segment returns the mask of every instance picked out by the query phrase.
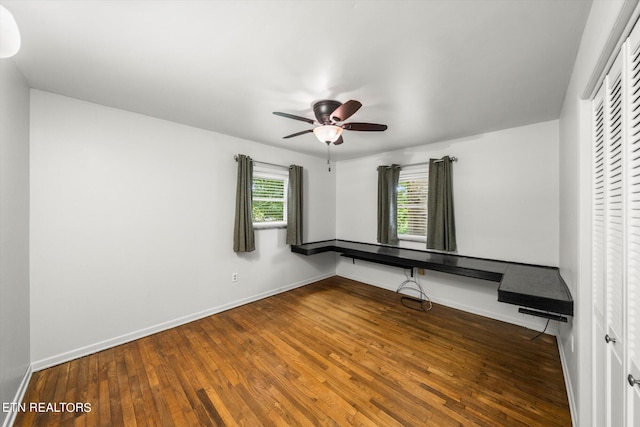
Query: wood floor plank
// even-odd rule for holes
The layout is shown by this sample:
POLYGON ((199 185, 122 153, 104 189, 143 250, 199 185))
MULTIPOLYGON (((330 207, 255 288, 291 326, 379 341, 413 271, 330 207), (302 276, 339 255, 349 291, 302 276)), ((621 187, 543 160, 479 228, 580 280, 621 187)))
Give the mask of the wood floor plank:
POLYGON ((531 342, 537 332, 435 304, 430 312, 416 311, 401 305, 398 294, 337 276, 227 311, 32 374, 23 403, 38 402, 52 403, 71 402, 90 403, 92 412, 18 412, 14 426, 70 425, 75 426, 304 426, 332 425, 393 426, 420 425, 449 426, 541 426, 562 427, 571 425, 565 386, 555 337, 544 335, 531 342))
POLYGON ((126 368, 126 358, 125 354, 126 350, 125 346, 120 346, 115 349, 115 374, 117 383, 118 393, 121 402, 122 414, 122 423, 128 426, 137 427, 134 405, 134 396, 130 384, 130 378, 126 368))
POLYGON ((98 398, 97 405, 99 420, 99 425, 114 425, 111 420, 111 411, 116 412, 119 408, 119 403, 116 395, 111 400, 109 382, 109 372, 110 357, 112 353, 112 349, 99 353, 98 362, 99 371, 98 372, 98 398), (110 406, 113 402, 114 407, 110 406))
MULTIPOLYGON (((87 359, 86 370, 86 376, 80 375, 88 380, 86 384, 77 384, 77 387, 81 389, 81 396, 86 390, 86 400, 80 400, 79 403, 89 403, 91 411, 75 415, 79 415, 76 419, 76 424, 81 425, 85 425, 88 427, 94 427, 99 425, 99 380, 99 353, 95 353, 79 359, 87 359)), ((47 372, 47 370, 41 372, 47 372)))

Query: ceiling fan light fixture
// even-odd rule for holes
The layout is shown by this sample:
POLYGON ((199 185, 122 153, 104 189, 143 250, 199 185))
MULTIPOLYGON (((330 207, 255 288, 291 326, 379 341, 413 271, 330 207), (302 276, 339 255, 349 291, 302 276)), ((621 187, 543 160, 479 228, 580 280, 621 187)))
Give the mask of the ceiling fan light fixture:
POLYGON ((0 58, 8 58, 14 56, 19 51, 21 43, 21 39, 19 30, 14 17, 9 10, 7 10, 4 6, 0 5, 0 58))
POLYGON ((313 131, 318 140, 324 143, 331 143, 336 141, 340 137, 343 130, 341 127, 333 125, 325 125, 314 128, 313 131))

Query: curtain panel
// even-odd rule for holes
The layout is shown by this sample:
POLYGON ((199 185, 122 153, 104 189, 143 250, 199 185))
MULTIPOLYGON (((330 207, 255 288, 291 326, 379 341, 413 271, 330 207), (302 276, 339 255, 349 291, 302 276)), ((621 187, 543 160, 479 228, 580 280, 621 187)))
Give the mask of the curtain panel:
POLYGON ((297 245, 302 244, 303 228, 303 167, 295 165, 291 165, 289 169, 288 195, 287 206, 287 226, 286 243, 290 245, 297 245))
POLYGON ((453 199, 452 176, 452 168, 450 156, 446 156, 441 159, 430 159, 429 164, 428 205, 427 228, 427 249, 433 249, 447 251, 457 251, 453 199))
POLYGON ((252 216, 252 192, 253 162, 251 158, 241 154, 237 156, 237 184, 235 214, 234 233, 234 239, 233 248, 235 252, 250 252, 255 250, 255 241, 252 216))
POLYGON ((378 182, 377 231, 377 242, 383 244, 398 245, 397 228, 397 189, 399 180, 400 166, 394 163, 390 166, 385 165, 377 167, 378 175, 378 182))

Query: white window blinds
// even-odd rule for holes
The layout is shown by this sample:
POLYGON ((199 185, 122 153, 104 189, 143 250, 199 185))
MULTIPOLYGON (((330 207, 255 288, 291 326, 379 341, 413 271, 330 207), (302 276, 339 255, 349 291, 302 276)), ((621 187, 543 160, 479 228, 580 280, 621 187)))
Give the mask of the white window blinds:
POLYGON ((427 219, 428 172, 428 164, 421 167, 401 169, 399 180, 397 200, 397 231, 400 239, 426 239, 427 219))
POLYGON ((287 192, 288 178, 287 171, 266 171, 259 168, 254 168, 252 192, 252 215, 254 226, 276 226, 274 227, 286 226, 287 200, 287 192))

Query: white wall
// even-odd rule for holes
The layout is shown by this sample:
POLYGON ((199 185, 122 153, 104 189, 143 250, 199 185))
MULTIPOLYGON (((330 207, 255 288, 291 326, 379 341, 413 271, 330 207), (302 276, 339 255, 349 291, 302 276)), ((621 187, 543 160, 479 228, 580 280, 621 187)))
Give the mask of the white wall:
POLYGON ((407 149, 337 163, 337 238, 376 243, 377 166, 390 163, 407 164, 423 162, 446 155, 459 157, 453 166, 454 207, 455 211, 458 252, 463 255, 558 266, 558 121, 550 121, 542 123, 407 149))
POLYGON ((224 309, 335 274, 334 256, 306 257, 291 253, 283 229, 256 230, 256 252, 236 255, 232 249, 236 170, 233 154, 242 153, 260 161, 282 164, 300 163, 305 169, 305 241, 334 238, 335 231, 335 174, 327 172, 324 160, 182 125, 32 89, 31 100, 31 313, 32 359, 37 369, 224 309), (231 283, 232 272, 240 273, 238 282, 231 283))
MULTIPOLYGON (((526 126, 402 150, 395 151, 360 159, 337 162, 337 238, 376 243, 376 230, 377 166, 383 164, 412 164, 447 155, 458 157, 459 161, 453 164, 454 207, 455 211, 458 254, 535 264, 557 266, 559 224, 558 120, 526 126)), ((491 317, 538 328, 541 320, 518 314, 516 306, 498 303, 495 283, 429 272, 423 280, 430 296, 434 301, 491 317)), ((404 277, 402 270, 343 260, 337 266, 337 274, 395 290, 404 277)), ((403 244, 407 247, 416 247, 411 244, 403 244)))
POLYGON ((587 22, 566 95, 560 119, 560 262, 561 274, 570 288, 575 300, 575 315, 568 324, 560 328, 559 339, 573 407, 576 426, 587 427, 594 425, 591 411, 592 405, 591 314, 592 296, 590 272, 591 268, 590 251, 590 221, 591 143, 589 102, 579 100, 602 52, 624 2, 620 1, 594 1, 587 22))
MULTIPOLYGON (((21 382, 26 378, 30 363, 29 309, 29 90, 25 80, 11 59, 1 59, 0 64, 0 259, 0 402, 10 403, 18 397, 21 382)), ((0 424, 9 422, 7 413, 0 411, 0 424)))

